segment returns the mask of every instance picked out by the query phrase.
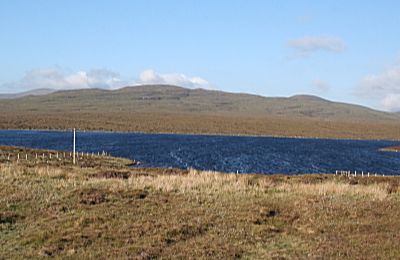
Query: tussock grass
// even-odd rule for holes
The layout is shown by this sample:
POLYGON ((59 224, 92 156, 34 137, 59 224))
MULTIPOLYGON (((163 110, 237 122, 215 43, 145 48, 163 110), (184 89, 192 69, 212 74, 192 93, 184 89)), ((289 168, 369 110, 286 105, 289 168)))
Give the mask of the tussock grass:
POLYGON ((71 166, 0 163, 0 258, 40 258, 50 256, 60 258, 126 258, 141 259, 164 258, 229 259, 233 258, 258 259, 290 258, 383 259, 397 258, 400 253, 399 235, 400 221, 400 195, 398 190, 399 178, 395 177, 354 179, 350 180, 341 176, 321 175, 288 176, 280 175, 269 176, 228 174, 193 170, 134 169, 121 166, 121 161, 108 158, 108 162, 96 167, 71 166))
POLYGON ((284 192, 294 193, 300 195, 330 196, 358 196, 362 197, 369 196, 375 199, 384 200, 388 195, 388 190, 389 184, 378 183, 371 184, 367 186, 363 185, 353 185, 346 183, 340 183, 333 181, 329 181, 324 183, 309 184, 299 183, 294 184, 288 183, 284 183, 279 186, 278 189, 284 192))
POLYGON ((210 194, 221 193, 254 193, 263 192, 267 186, 265 182, 252 183, 253 176, 247 175, 226 174, 210 171, 200 171, 191 169, 187 175, 168 175, 150 176, 138 178, 129 178, 129 184, 136 188, 145 188, 150 187, 156 190, 166 192, 173 192, 186 193, 190 192, 210 194))

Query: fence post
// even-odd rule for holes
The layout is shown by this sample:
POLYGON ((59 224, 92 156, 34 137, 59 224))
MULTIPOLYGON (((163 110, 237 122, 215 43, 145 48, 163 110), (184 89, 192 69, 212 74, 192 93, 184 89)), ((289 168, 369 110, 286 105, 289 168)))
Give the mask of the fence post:
POLYGON ((76 140, 76 132, 74 127, 73 132, 73 163, 75 166, 75 154, 76 140))

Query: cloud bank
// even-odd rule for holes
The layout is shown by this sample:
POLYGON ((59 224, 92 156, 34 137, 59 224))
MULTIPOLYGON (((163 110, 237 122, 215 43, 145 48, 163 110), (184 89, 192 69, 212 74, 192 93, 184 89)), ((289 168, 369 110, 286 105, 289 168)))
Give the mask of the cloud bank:
POLYGON ((119 77, 118 73, 105 69, 98 69, 87 71, 80 71, 72 73, 68 73, 58 68, 47 68, 43 69, 34 69, 26 72, 23 78, 18 81, 4 84, 0 87, 4 90, 5 89, 21 91, 42 88, 47 88, 59 90, 94 88, 112 88, 121 87, 124 82, 119 77))
POLYGON ((195 89, 193 88, 213 89, 210 83, 206 80, 202 78, 198 77, 190 77, 183 74, 176 73, 164 74, 160 74, 150 69, 144 71, 140 74, 138 79, 136 83, 139 84, 166 84, 175 85, 188 88, 195 89))
POLYGON ((366 98, 377 101, 384 110, 391 111, 400 111, 400 66, 395 66, 389 68, 378 74, 372 74, 365 77, 356 88, 355 93, 358 96, 366 98))
POLYGON ((42 68, 27 71, 21 80, 0 85, 0 92, 12 93, 18 91, 25 91, 35 89, 46 88, 58 90, 83 89, 94 88, 115 89, 127 86, 150 84, 162 84, 175 85, 188 88, 197 88, 212 89, 211 84, 205 79, 198 77, 190 77, 184 74, 179 73, 161 74, 158 73, 153 70, 146 70, 140 73, 136 79, 132 80, 126 79, 122 79, 119 73, 106 69, 95 69, 88 71, 67 72, 59 68, 42 68))
POLYGON ((296 53, 301 56, 307 56, 315 52, 321 51, 337 53, 343 52, 346 48, 344 41, 339 38, 332 36, 323 35, 321 36, 306 36, 301 38, 293 39, 288 42, 289 47, 295 50, 296 53))

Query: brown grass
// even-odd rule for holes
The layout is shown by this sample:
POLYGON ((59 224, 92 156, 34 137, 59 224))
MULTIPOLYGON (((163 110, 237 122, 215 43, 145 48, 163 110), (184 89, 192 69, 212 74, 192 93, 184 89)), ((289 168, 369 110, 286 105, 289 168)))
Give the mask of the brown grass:
POLYGON ((21 112, 12 111, 12 112, 3 111, 0 115, 0 129, 69 129, 72 125, 82 130, 119 131, 155 133, 186 133, 209 134, 242 135, 258 135, 304 137, 335 138, 368 139, 400 139, 399 123, 387 121, 373 121, 325 120, 319 119, 282 117, 269 115, 258 116, 235 114, 235 115, 220 113, 209 114, 195 113, 165 113, 127 112, 123 111, 115 112, 109 112, 105 111, 99 112, 31 112, 27 111, 21 112))
POLYGON ((394 147, 388 147, 381 149, 382 151, 393 152, 400 152, 400 146, 396 146, 394 147))
POLYGON ((267 98, 253 95, 226 93, 218 91, 192 90, 171 86, 140 86, 115 90, 106 90, 94 89, 63 91, 43 96, 34 96, 10 100, 0 100, 0 129, 67 129, 73 126, 83 130, 99 130, 145 132, 216 134, 239 135, 260 135, 314 137, 381 139, 400 139, 400 118, 397 114, 380 112, 363 107, 340 103, 331 102, 314 97, 300 96, 289 98, 267 98))
POLYGON ((334 175, 273 176, 228 174, 193 170, 185 171, 170 169, 143 169, 127 168, 119 159, 103 158, 108 161, 93 167, 49 164, 49 165, 0 162, 0 258, 39 258, 49 256, 60 258, 130 258, 134 259, 171 258, 221 259, 238 258, 265 259, 288 258, 385 259, 396 258, 400 253, 400 239, 398 231, 400 227, 400 208, 399 177, 348 178, 334 175))

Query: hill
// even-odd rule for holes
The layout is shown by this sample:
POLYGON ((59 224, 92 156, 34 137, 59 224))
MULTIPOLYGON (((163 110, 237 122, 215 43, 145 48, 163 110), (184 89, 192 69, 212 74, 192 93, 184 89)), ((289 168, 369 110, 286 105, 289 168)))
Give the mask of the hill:
POLYGON ((14 99, 27 96, 37 96, 49 94, 57 91, 53 89, 41 88, 43 89, 37 89, 24 92, 22 92, 11 94, 0 94, 0 99, 14 99))
POLYGON ((400 114, 387 113, 360 106, 329 101, 313 96, 300 95, 287 98, 276 98, 201 89, 189 89, 166 85, 146 85, 144 86, 128 87, 116 90, 90 89, 60 91, 46 95, 36 96, 27 96, 11 100, 0 100, 0 108, 3 113, 0 117, 0 128, 30 128, 63 129, 75 127, 88 130, 108 130, 154 132, 203 133, 258 135, 304 136, 311 137, 369 138, 390 139, 400 139, 400 114))

